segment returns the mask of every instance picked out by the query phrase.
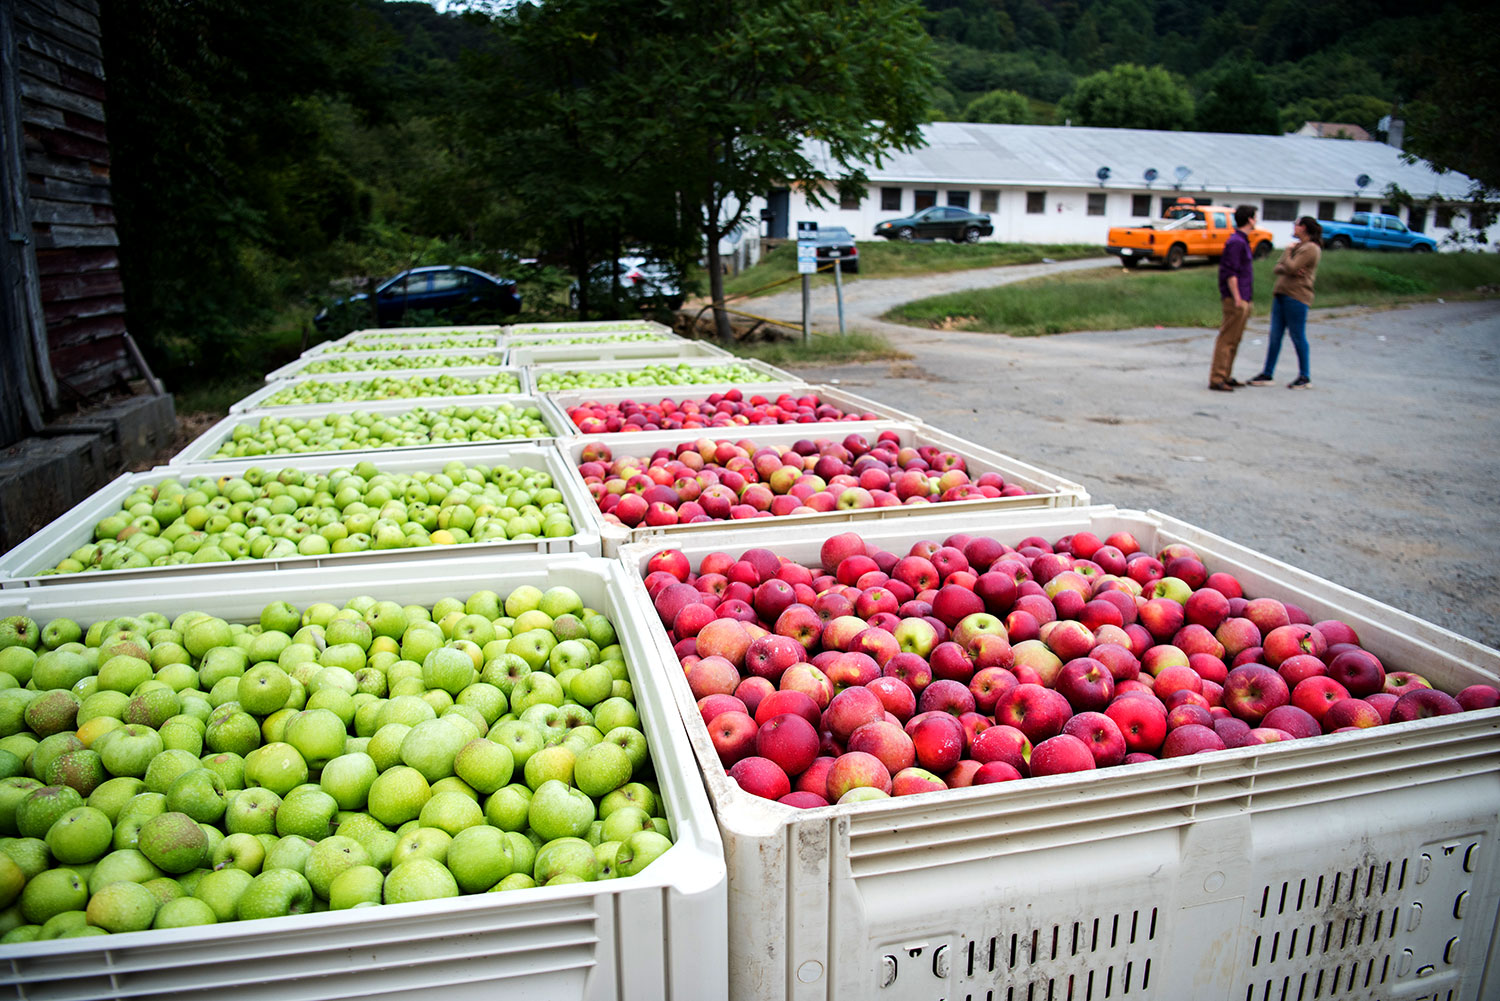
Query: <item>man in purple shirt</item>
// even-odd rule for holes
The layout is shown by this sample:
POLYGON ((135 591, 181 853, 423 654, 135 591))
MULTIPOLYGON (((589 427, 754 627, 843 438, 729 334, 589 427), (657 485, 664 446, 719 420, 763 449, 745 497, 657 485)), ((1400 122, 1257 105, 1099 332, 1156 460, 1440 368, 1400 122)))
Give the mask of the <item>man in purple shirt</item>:
POLYGON ((1245 327, 1253 309, 1252 294, 1252 253, 1248 237, 1256 222, 1256 208, 1243 204, 1235 209, 1236 230, 1226 241, 1219 265, 1218 282, 1223 312, 1220 330, 1214 347, 1209 390, 1229 392, 1244 384, 1232 378, 1232 367, 1245 327))

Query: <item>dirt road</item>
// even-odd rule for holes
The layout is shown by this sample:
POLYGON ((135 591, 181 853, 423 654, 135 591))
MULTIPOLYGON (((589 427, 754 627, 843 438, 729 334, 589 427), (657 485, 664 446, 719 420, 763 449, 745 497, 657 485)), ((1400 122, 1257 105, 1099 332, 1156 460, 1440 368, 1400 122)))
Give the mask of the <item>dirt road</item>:
MULTIPOLYGON (((1134 509, 1159 509, 1493 646, 1500 643, 1500 347, 1500 301, 1435 303, 1382 311, 1314 309, 1309 322, 1314 390, 1290 392, 1283 386, 1297 373, 1290 343, 1284 345, 1275 387, 1212 394, 1206 388, 1213 329, 1158 329, 1068 334, 1039 338, 916 330, 880 322, 877 315, 904 298, 931 295, 993 276, 968 274, 851 283, 845 307, 850 329, 879 331, 915 357, 908 361, 798 369, 809 381, 829 381, 913 412, 936 426, 1081 482, 1096 501, 1134 509)), ((1239 378, 1253 376, 1264 356, 1267 324, 1259 318, 1247 330, 1236 368, 1239 378)), ((1011 280, 1100 262, 996 270, 1011 280)), ((830 289, 817 297, 824 316, 833 298, 830 289)))

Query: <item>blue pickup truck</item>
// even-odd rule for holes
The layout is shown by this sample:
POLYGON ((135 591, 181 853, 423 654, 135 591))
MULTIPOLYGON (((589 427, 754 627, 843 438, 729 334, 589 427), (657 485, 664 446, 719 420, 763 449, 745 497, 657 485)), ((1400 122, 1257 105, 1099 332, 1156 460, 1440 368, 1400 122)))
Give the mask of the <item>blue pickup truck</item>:
POLYGON ((1331 220, 1320 220, 1323 244, 1330 249, 1346 249, 1350 248, 1396 250, 1419 252, 1432 252, 1437 248, 1434 240, 1411 230, 1398 218, 1392 215, 1364 212, 1355 212, 1348 223, 1331 220))

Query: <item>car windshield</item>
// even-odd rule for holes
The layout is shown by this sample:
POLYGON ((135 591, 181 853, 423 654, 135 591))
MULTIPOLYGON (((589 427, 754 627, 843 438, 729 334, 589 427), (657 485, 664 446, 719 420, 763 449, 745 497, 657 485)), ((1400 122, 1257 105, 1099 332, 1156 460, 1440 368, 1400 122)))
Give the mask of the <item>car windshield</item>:
POLYGON ((1201 217, 1189 212, 1167 218, 1158 224, 1157 228, 1165 230, 1171 230, 1202 227, 1204 223, 1201 217))
POLYGON ((852 242, 852 237, 848 230, 843 228, 830 227, 819 230, 818 237, 820 240, 829 241, 852 242))

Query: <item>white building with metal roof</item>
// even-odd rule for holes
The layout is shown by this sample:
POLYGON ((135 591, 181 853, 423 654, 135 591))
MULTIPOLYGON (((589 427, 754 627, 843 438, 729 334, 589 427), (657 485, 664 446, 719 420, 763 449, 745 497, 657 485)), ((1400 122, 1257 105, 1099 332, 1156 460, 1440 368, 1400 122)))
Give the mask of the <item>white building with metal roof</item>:
POLYGON ((1304 215, 1347 220, 1354 211, 1385 211, 1400 215, 1413 228, 1441 242, 1451 230, 1470 228, 1468 201, 1472 180, 1457 172, 1439 173, 1423 162, 1407 163, 1398 149, 1384 144, 1288 135, 1273 136, 1124 129, 937 122, 923 127, 926 146, 889 155, 881 165, 867 167, 868 189, 863 199, 840 201, 835 192, 823 208, 812 208, 795 188, 771 193, 763 207, 764 235, 784 238, 801 219, 848 228, 858 239, 872 239, 877 221, 908 215, 930 205, 955 205, 991 214, 996 242, 1105 244, 1108 228, 1160 217, 1165 206, 1184 196, 1222 205, 1252 204, 1260 209, 1260 224, 1273 233, 1278 247, 1291 241, 1293 220, 1304 215), (1393 206, 1385 193, 1394 184, 1415 200, 1410 207, 1393 206))

